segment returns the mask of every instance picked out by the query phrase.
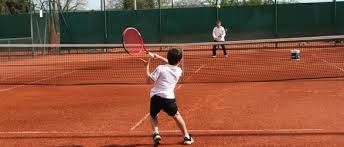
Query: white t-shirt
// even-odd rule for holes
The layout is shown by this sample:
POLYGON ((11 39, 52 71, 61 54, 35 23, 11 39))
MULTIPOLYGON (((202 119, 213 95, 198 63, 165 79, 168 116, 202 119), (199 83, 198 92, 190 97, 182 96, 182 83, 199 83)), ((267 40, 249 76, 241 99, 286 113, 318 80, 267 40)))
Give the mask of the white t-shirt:
POLYGON ((215 37, 216 38, 221 35, 221 37, 219 41, 225 41, 226 32, 224 28, 225 27, 220 26, 218 29, 218 27, 214 27, 212 35, 215 41, 215 37))
POLYGON ((166 64, 164 65, 160 65, 150 74, 150 78, 155 82, 154 84, 154 88, 152 89, 150 93, 150 97, 152 97, 155 95, 157 95, 163 98, 170 99, 175 99, 174 90, 175 87, 179 79, 182 74, 182 71, 180 67, 172 65, 166 64))

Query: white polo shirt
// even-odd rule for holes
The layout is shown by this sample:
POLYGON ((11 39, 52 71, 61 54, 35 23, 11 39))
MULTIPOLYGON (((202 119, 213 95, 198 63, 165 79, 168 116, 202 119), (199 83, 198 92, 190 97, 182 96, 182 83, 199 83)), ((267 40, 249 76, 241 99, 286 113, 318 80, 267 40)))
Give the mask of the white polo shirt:
POLYGON ((219 41, 225 41, 226 32, 224 28, 225 27, 220 26, 218 29, 218 27, 214 27, 212 35, 215 41, 215 37, 216 38, 221 35, 221 37, 219 41))
POLYGON ((170 99, 175 99, 174 90, 175 87, 179 79, 182 74, 182 71, 180 67, 172 65, 166 64, 164 65, 160 65, 150 74, 150 78, 155 82, 154 84, 154 88, 152 89, 150 93, 150 97, 152 97, 155 95, 157 95, 163 98, 170 99))

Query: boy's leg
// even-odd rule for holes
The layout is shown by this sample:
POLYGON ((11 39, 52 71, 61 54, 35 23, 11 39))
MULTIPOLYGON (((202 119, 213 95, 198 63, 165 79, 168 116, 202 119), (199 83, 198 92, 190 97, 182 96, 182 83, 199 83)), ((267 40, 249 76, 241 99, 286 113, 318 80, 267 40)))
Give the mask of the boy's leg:
MULTIPOLYGON (((217 49, 216 45, 213 45, 212 54, 213 57, 217 56, 216 55, 216 47, 217 49)), ((216 41, 215 40, 215 42, 216 42, 216 41)))
POLYGON ((185 122, 179 112, 177 112, 174 117, 173 117, 176 122, 176 123, 178 127, 181 131, 183 133, 184 137, 189 137, 189 136, 186 126, 185 122))
POLYGON ((163 110, 170 116, 173 117, 176 122, 178 127, 182 132, 185 137, 188 137, 189 135, 187 131, 185 123, 182 117, 178 111, 178 109, 177 104, 175 99, 167 100, 166 98, 164 101, 164 106, 163 110))
POLYGON ((152 118, 151 116, 151 121, 153 132, 153 140, 154 144, 160 144, 161 139, 162 139, 159 133, 158 128, 158 117, 152 118))
POLYGON ((221 45, 221 46, 223 50, 224 55, 227 56, 227 51, 224 44, 221 45))
POLYGON ((158 124, 158 117, 157 115, 160 111, 162 107, 161 106, 161 98, 157 96, 153 96, 151 99, 150 110, 151 122, 153 133, 153 140, 155 144, 159 144, 160 140, 161 140, 161 136, 159 135, 158 124))
POLYGON ((157 116, 154 118, 151 117, 151 124, 153 132, 154 133, 159 133, 158 126, 158 117, 157 116))
POLYGON ((189 135, 184 121, 182 117, 178 111, 174 117, 173 117, 176 122, 177 125, 182 132, 184 136, 184 144, 190 145, 191 144, 194 142, 193 138, 189 135))
POLYGON ((184 136, 184 144, 191 144, 193 143, 193 139, 192 138, 188 133, 185 123, 182 117, 178 111, 178 108, 175 99, 171 100, 167 100, 167 98, 164 102, 164 106, 163 110, 170 116, 174 118, 179 129, 180 129, 184 136))

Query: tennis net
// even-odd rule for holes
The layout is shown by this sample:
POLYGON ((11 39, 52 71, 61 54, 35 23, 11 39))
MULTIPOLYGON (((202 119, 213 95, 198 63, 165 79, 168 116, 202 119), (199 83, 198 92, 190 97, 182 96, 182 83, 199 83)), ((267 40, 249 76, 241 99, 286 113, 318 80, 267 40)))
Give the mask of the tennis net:
MULTIPOLYGON (((184 72, 180 83, 211 83, 260 82, 313 79, 344 78, 344 36, 339 35, 337 36, 328 36, 253 40, 231 41, 219 43, 212 42, 196 43, 174 44, 147 44, 146 47, 152 51, 161 55, 165 56, 169 48, 174 47, 182 49, 184 53, 182 62, 180 65, 184 72), (291 50, 300 51, 300 56, 299 60, 295 60, 291 59, 291 50), (228 51, 229 58, 224 58, 223 54, 221 50, 221 45, 225 45, 228 51), (214 45, 218 50, 217 57, 212 59, 212 49, 214 45)), ((121 44, 0 44, 0 85, 81 85, 104 84, 144 84, 146 80, 144 76, 144 66, 141 60, 127 54, 123 49, 121 44), (22 54, 22 52, 27 52, 27 57, 19 56, 13 56, 11 55, 22 54), (44 52, 39 50, 44 48, 44 52)), ((152 69, 163 62, 154 59, 152 69)))

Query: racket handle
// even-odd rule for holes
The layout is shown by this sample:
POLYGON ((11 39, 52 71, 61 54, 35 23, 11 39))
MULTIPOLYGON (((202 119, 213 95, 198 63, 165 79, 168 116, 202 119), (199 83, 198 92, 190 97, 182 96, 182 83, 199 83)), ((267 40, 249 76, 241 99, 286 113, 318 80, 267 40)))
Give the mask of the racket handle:
POLYGON ((155 54, 154 54, 150 52, 147 53, 150 58, 155 58, 155 54))

